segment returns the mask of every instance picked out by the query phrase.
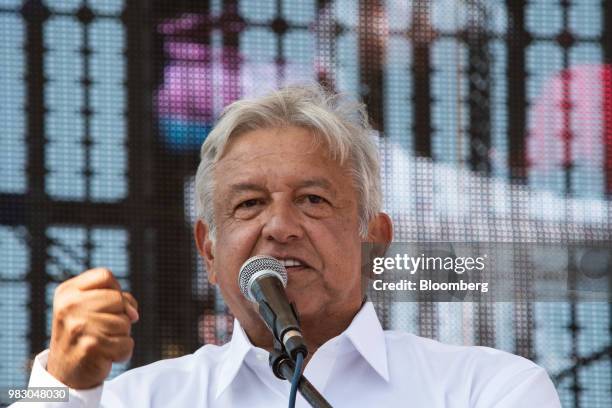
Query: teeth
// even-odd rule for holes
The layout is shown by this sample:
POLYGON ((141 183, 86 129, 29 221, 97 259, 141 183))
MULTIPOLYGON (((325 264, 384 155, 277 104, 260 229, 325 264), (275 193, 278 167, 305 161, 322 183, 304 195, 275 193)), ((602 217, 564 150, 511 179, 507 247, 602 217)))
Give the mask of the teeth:
POLYGON ((303 264, 299 261, 294 259, 283 259, 279 261, 286 267, 291 267, 300 266, 303 264))

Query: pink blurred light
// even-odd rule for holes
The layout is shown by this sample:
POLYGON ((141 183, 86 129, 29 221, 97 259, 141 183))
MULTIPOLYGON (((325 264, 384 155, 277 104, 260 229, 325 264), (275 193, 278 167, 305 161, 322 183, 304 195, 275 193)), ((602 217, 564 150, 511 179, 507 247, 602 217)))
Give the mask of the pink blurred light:
POLYGON ((533 168, 546 169, 558 168, 574 164, 579 164, 609 168, 611 163, 612 129, 610 125, 612 88, 612 68, 608 65, 577 65, 560 72, 545 83, 541 92, 532 105, 529 119, 527 145, 528 149, 527 156, 529 165, 533 168))

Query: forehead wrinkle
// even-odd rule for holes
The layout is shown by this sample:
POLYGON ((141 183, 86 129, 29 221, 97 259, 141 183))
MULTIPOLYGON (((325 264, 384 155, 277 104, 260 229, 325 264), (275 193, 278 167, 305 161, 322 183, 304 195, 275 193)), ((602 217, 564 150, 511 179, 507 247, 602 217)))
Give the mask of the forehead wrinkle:
MULTIPOLYGON (((244 178, 243 175, 250 173, 250 170, 244 168, 246 164, 253 161, 258 162, 260 158, 273 154, 270 151, 252 155, 245 159, 244 156, 238 155, 236 157, 232 157, 231 152, 227 156, 225 155, 215 163, 214 163, 211 174, 213 179, 213 189, 217 190, 219 186, 219 174, 226 174, 231 171, 238 170, 237 178, 244 178)), ((258 184, 256 183, 245 181, 247 182, 241 182, 235 183, 238 189, 230 190, 229 194, 234 194, 241 191, 248 191, 247 185, 252 186, 251 190, 258 190, 258 184)))
POLYGON ((328 188, 328 189, 332 188, 332 185, 330 181, 323 177, 316 177, 304 180, 294 183, 296 187, 300 188, 313 186, 318 187, 328 188))
MULTIPOLYGON (((221 158, 215 163, 213 173, 215 187, 218 187, 218 177, 223 174, 227 175, 237 170, 234 180, 241 179, 234 186, 225 184, 227 198, 233 197, 241 192, 250 191, 268 192, 268 181, 259 180, 250 180, 254 175, 252 165, 259 167, 259 163, 271 156, 275 157, 274 162, 279 160, 276 156, 284 154, 283 144, 287 139, 280 138, 279 143, 275 149, 263 151, 257 149, 257 144, 251 141, 245 146, 241 144, 247 134, 237 136, 230 141, 221 158), (249 151, 252 147, 254 151, 249 151)), ((310 138, 296 159, 300 161, 311 161, 315 155, 317 160, 334 164, 340 168, 341 172, 347 174, 346 163, 339 162, 332 154, 324 141, 320 136, 310 138)), ((339 186, 335 186, 331 180, 323 175, 315 175, 305 180, 299 179, 290 181, 286 184, 293 189, 312 187, 323 188, 336 198, 339 186)), ((296 155, 292 145, 288 150, 289 155, 296 155)), ((272 129, 277 135, 282 132, 284 128, 272 129)))
POLYGON ((237 152, 231 151, 226 155, 224 156, 216 162, 216 168, 221 167, 227 167, 226 171, 227 170, 232 170, 236 168, 240 168, 246 164, 254 161, 259 162, 265 157, 274 155, 276 153, 271 151, 259 152, 254 152, 247 155, 243 152, 237 152))

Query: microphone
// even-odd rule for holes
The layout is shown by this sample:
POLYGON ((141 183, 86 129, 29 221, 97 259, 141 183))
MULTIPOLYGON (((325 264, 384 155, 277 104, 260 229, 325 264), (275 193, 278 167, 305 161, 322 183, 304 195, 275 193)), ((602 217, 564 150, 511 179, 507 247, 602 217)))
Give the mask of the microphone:
POLYGON ((283 345, 288 355, 295 361, 300 352, 306 359, 307 349, 301 331, 295 307, 288 299, 284 289, 287 283, 287 273, 284 266, 275 258, 265 255, 260 255, 249 258, 240 268, 238 283, 241 291, 246 298, 252 302, 258 304, 258 312, 278 342, 283 345))

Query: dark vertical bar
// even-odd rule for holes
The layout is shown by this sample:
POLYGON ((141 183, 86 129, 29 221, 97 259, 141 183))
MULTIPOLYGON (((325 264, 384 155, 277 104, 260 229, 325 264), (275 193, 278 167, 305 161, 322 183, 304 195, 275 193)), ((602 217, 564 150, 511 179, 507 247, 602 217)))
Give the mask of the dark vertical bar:
POLYGON ((335 79, 336 52, 335 51, 336 37, 340 34, 341 30, 334 18, 332 8, 331 0, 316 0, 317 19, 315 23, 316 45, 316 73, 318 82, 327 89, 331 91, 337 91, 335 79))
POLYGON ((238 0, 225 0, 223 8, 223 16, 221 16, 220 25, 223 35, 223 48, 228 47, 238 49, 239 46, 240 32, 244 29, 245 23, 238 11, 239 6, 238 4, 238 0))
MULTIPOLYGON (((228 74, 228 81, 227 86, 223 87, 224 99, 224 103, 230 103, 239 98, 241 86, 240 81, 240 58, 239 54, 240 34, 244 30, 246 23, 238 13, 238 5, 236 0, 226 0, 224 7, 228 12, 223 11, 225 16, 222 21, 221 27, 223 34, 223 59, 222 63, 224 68, 228 74)), ((277 48, 277 64, 284 66, 285 62, 283 56, 282 37, 288 29, 287 24, 280 16, 280 0, 277 3, 278 16, 273 22, 272 28, 278 36, 277 48)), ((280 75, 284 75, 283 69, 280 75)))
POLYGON ((509 166, 512 179, 525 182, 527 176, 526 149, 525 137, 526 129, 526 82, 527 78, 525 66, 525 50, 530 44, 530 35, 525 29, 525 0, 507 0, 508 18, 507 46, 508 52, 507 56, 508 78, 508 126, 509 166))
MULTIPOLYGON (((154 228, 154 235, 157 285, 156 304, 158 319, 161 358, 172 358, 194 351, 198 346, 197 319, 201 311, 196 310, 193 293, 193 238, 191 226, 186 225, 185 206, 185 183, 189 176, 193 175, 197 166, 197 152, 172 149, 171 142, 163 141, 158 129, 154 124, 154 166, 152 170, 154 207, 151 224, 154 228)), ((208 19, 194 27, 187 28, 173 38, 189 43, 196 43, 209 50, 210 21, 208 19)), ((189 3, 188 12, 209 17, 208 2, 189 3)), ((237 9, 225 4, 223 17, 230 15, 237 9)), ((207 89, 198 89, 202 98, 212 98, 207 89)), ((165 4, 160 3, 164 13, 161 18, 176 18, 176 15, 166 15, 165 4)), ((198 64, 212 63, 212 58, 205 61, 197 61, 198 64)), ((173 61, 173 63, 195 64, 195 61, 183 62, 173 61)), ((153 63, 169 63, 165 58, 153 63)), ((228 30, 232 21, 225 21, 228 30)), ((157 119, 155 113, 151 113, 154 122, 157 119)), ((161 19, 153 20, 153 24, 160 23, 161 19)), ((155 83, 153 87, 161 86, 161 83, 155 83)), ((186 10, 182 8, 178 15, 186 10)), ((164 72, 163 66, 159 71, 164 72)))
MULTIPOLYGON (((533 346, 533 334, 534 324, 533 307, 529 300, 524 297, 522 298, 516 299, 514 306, 515 338, 515 353, 531 360, 536 360, 536 355, 533 346)), ((519 284, 524 288, 524 281, 519 284)), ((526 256, 526 254, 524 253, 518 256, 526 256)))
POLYGON ((28 206, 28 211, 26 215, 27 225, 30 237, 30 247, 31 265, 27 277, 30 287, 30 349, 32 353, 37 353, 46 348, 46 287, 49 280, 46 271, 47 248, 45 210, 48 206, 48 201, 45 191, 45 175, 44 150, 45 146, 44 123, 45 110, 43 94, 43 88, 45 83, 43 61, 44 52, 43 37, 43 25, 48 16, 48 12, 40 0, 30 0, 24 4, 22 11, 24 18, 27 22, 27 106, 28 182, 29 190, 28 195, 33 205, 28 206))
POLYGON ((571 114, 573 107, 571 102, 570 87, 572 79, 572 71, 570 66, 569 55, 570 50, 574 42, 572 34, 569 30, 569 1, 561 0, 562 12, 563 30, 557 37, 557 42, 563 51, 563 71, 561 72, 562 88, 562 101, 561 106, 563 131, 562 136, 564 152, 563 155, 563 167, 565 179, 565 194, 569 196, 573 193, 571 178, 573 168, 572 151, 572 142, 573 136, 572 131, 571 114))
POLYGON ((430 48, 434 35, 430 20, 430 2, 425 0, 414 1, 412 27, 413 61, 412 68, 414 97, 413 101, 414 123, 413 129, 414 133, 414 146, 416 154, 425 157, 432 157, 431 134, 432 134, 431 113, 431 99, 430 78, 431 74, 430 59, 430 48))
MULTIPOLYGON (((562 136, 564 152, 563 157, 563 168, 565 180, 565 196, 569 197, 574 193, 571 178, 574 166, 572 156, 572 143, 573 135, 572 131, 571 114, 573 107, 571 101, 571 92, 572 72, 569 57, 569 53, 574 41, 569 24, 569 9, 570 5, 568 0, 561 0, 563 29, 556 39, 563 52, 563 70, 561 74, 562 86, 562 100, 561 104, 562 122, 562 136)), ((578 344, 578 339, 581 329, 578 320, 576 299, 570 297, 570 324, 568 328, 571 335, 571 360, 576 363, 572 366, 571 384, 574 400, 574 408, 580 408, 581 404, 580 396, 583 389, 580 383, 580 368, 577 363, 580 359, 578 344)), ((573 250, 568 248, 569 268, 575 268, 575 255, 573 250)), ((571 292, 576 286, 575 277, 576 271, 571 271, 568 288, 571 292)), ((565 237, 566 242, 570 237, 565 237)))
POLYGON ((485 5, 478 1, 470 3, 471 12, 467 32, 468 64, 468 77, 469 89, 468 94, 470 150, 469 163, 472 170, 488 175, 491 171, 491 165, 489 157, 491 146, 490 92, 491 77, 490 66, 492 61, 489 46, 488 14, 485 5))
MULTIPOLYGON (((508 164, 512 181, 525 182, 527 177, 526 146, 525 136, 526 130, 526 86, 527 80, 525 51, 531 40, 529 33, 525 29, 525 8, 526 2, 522 0, 507 0, 506 5, 508 12, 507 49, 508 49, 506 65, 507 69, 508 107, 508 141, 509 151, 508 164)), ((534 342, 533 334, 534 330, 534 312, 531 302, 531 288, 533 284, 533 277, 528 272, 519 274, 514 283, 517 290, 514 306, 515 353, 530 359, 535 359, 534 342)), ((529 258, 527 251, 519 246, 513 255, 513 262, 520 267, 522 271, 529 271, 529 266, 525 260, 529 258)), ((526 209, 520 202, 512 200, 512 219, 519 220, 524 218, 526 209)), ((522 232, 517 230, 512 233, 519 240, 522 232)))
POLYGON ((495 338, 495 304, 491 302, 483 301, 475 304, 474 312, 475 320, 475 328, 476 344, 480 346, 492 347, 496 347, 495 338))
POLYGON ((419 300, 418 318, 419 328, 419 335, 426 338, 437 339, 439 334, 438 325, 439 320, 438 317, 437 303, 430 300, 419 300))
MULTIPOLYGON (((91 166, 91 148, 93 144, 93 140, 91 136, 91 126, 92 110, 90 104, 91 79, 90 72, 90 57, 93 51, 90 44, 89 25, 95 17, 86 5, 83 5, 77 13, 77 17, 83 28, 83 45, 80 51, 83 62, 82 82, 84 99, 83 103, 84 107, 81 113, 83 118, 84 126, 83 143, 84 157, 85 195, 85 199, 88 203, 92 201, 91 188, 93 172, 91 166)), ((92 240, 92 222, 86 222, 86 233, 84 246, 85 248, 85 255, 84 264, 86 271, 94 266, 91 264, 92 254, 94 248, 92 240)))
MULTIPOLYGON (((481 346, 492 347, 496 347, 495 316, 495 311, 496 303, 484 296, 479 298, 474 304, 475 330, 476 344, 481 346)), ((477 245, 478 253, 487 253, 487 246, 481 247, 477 245)), ((492 281, 492 274, 485 270, 483 273, 487 280, 492 281)))
MULTIPOLYGON (((581 358, 578 347, 578 339, 581 329, 577 316, 577 303, 573 296, 570 300, 570 325, 566 328, 570 331, 571 337, 571 359, 574 363, 571 369, 571 384, 570 389, 573 394, 574 402, 573 407, 578 408, 581 406, 580 396, 583 388, 580 384, 580 362, 581 358)), ((572 268, 568 272, 568 289, 572 294, 576 287, 576 278, 577 274, 576 267, 576 257, 575 250, 570 247, 568 250, 568 268, 572 268)))
MULTIPOLYGON (((90 104, 91 79, 90 72, 90 57, 92 53, 92 48, 89 42, 89 25, 93 20, 95 16, 87 6, 84 6, 79 9, 76 16, 83 27, 83 45, 80 51, 83 62, 82 83, 84 99, 83 103, 84 107, 81 112, 84 124, 83 146, 85 157, 84 161, 85 191, 85 199, 91 202, 91 182, 93 174, 91 167, 91 149, 93 142, 91 135, 91 124, 92 110, 90 104)), ((88 231, 88 244, 90 234, 88 231)))
POLYGON ((386 24, 386 16, 384 8, 380 0, 361 0, 359 10, 358 50, 359 54, 360 79, 362 98, 367 107, 369 118, 373 128, 384 134, 384 75, 386 48, 388 34, 385 30, 386 24))
POLYGON ((276 0, 276 17, 272 23, 272 29, 276 35, 276 57, 275 61, 277 78, 276 81, 279 86, 284 82, 286 75, 286 59, 284 55, 285 51, 284 49, 283 38, 288 29, 288 25, 282 16, 282 6, 283 8, 282 0, 276 0))
MULTIPOLYGON (((412 42, 413 52, 412 74, 413 78, 413 99, 412 103, 414 124, 413 126, 415 154, 426 157, 432 157, 431 90, 431 83, 430 48, 435 38, 435 33, 431 25, 430 16, 430 2, 426 0, 416 0, 413 7, 410 38, 412 42)), ((418 299, 418 310, 419 335, 436 339, 438 335, 437 306, 428 295, 418 299)), ((415 193, 417 197, 426 197, 431 180, 429 173, 425 172, 420 175, 420 179, 415 186, 415 193)), ((431 227, 421 215, 417 220, 418 240, 428 240, 426 233, 431 227)))
POLYGON ((125 53, 127 64, 127 112, 128 186, 127 208, 131 215, 130 220, 127 225, 129 240, 128 246, 131 290, 139 302, 140 320, 132 329, 136 345, 130 363, 132 367, 138 366, 158 360, 161 356, 159 336, 159 318, 157 298, 158 293, 155 242, 155 230, 153 226, 152 206, 153 200, 153 173, 154 159, 152 141, 152 51, 151 47, 152 29, 152 20, 149 2, 145 0, 127 1, 122 17, 122 21, 127 32, 125 53))
MULTIPOLYGON (((490 159, 491 143, 491 70, 492 58, 490 48, 491 33, 489 29, 490 19, 486 3, 481 0, 474 0, 467 3, 467 9, 469 14, 467 30, 465 38, 468 52, 468 65, 467 69, 469 120, 468 128, 469 140, 469 156, 468 160, 470 169, 483 175, 489 176, 492 168, 490 159)), ((475 304, 475 332, 477 344, 482 346, 495 347, 495 333, 494 314, 495 306, 491 301, 482 300, 475 304)), ((484 195, 489 197, 492 193, 485 187, 484 195)))

